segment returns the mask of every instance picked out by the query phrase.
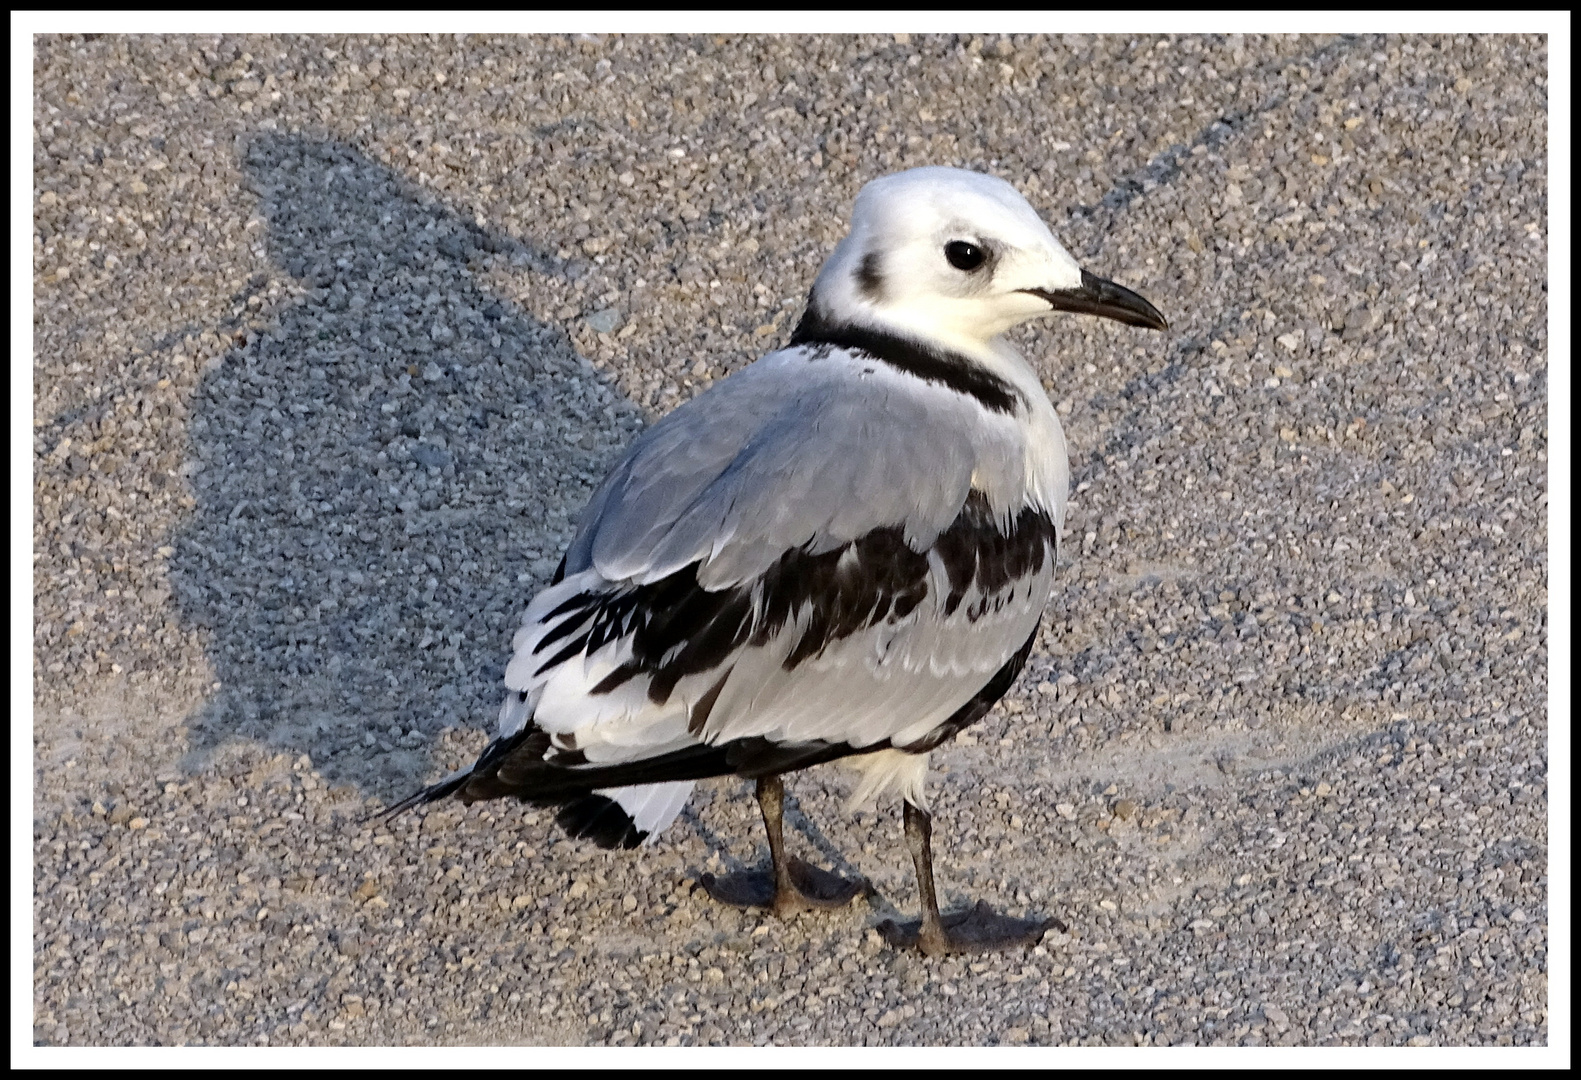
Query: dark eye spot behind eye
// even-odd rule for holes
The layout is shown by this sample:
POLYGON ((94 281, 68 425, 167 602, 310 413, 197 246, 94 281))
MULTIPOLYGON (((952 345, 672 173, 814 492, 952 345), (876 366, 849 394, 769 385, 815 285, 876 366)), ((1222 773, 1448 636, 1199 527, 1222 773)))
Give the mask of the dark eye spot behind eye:
POLYGON ((884 290, 880 256, 875 252, 869 252, 860 262, 857 272, 857 280, 860 293, 866 299, 874 303, 882 302, 884 290))
POLYGON ((945 245, 944 252, 946 258, 955 269, 969 272, 978 269, 985 262, 987 254, 984 248, 976 244, 964 241, 951 241, 945 245))

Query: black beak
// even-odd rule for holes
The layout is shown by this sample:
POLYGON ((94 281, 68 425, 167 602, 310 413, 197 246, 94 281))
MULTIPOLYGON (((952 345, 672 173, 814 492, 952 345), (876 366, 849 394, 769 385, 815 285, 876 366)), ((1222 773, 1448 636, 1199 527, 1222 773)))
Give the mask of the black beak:
POLYGON ((1155 307, 1140 295, 1112 282, 1095 276, 1083 270, 1081 287, 1063 290, 1030 289, 1022 290, 1046 300, 1054 310, 1091 314, 1117 320, 1130 325, 1159 330, 1168 330, 1167 321, 1155 307))

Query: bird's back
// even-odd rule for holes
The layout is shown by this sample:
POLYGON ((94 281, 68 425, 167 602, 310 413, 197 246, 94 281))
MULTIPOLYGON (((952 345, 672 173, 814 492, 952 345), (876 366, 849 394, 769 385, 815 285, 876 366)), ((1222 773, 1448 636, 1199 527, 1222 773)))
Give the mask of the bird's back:
POLYGON ((591 501, 568 552, 563 580, 534 598, 514 643, 500 733, 509 734, 530 722, 551 736, 546 760, 595 764, 658 756, 694 745, 757 738, 780 744, 843 744, 855 749, 917 741, 959 709, 1023 645, 1042 609, 1054 560, 1056 511, 1028 498, 1026 421, 847 349, 802 347, 771 354, 667 416, 636 441, 591 501))

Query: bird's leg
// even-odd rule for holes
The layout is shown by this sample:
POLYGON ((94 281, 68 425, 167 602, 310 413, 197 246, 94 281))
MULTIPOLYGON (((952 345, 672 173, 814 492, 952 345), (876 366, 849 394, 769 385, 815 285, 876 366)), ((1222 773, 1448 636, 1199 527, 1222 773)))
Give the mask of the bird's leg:
POLYGON ((808 864, 801 859, 785 856, 783 838, 783 782, 777 775, 758 779, 756 793, 769 841, 771 867, 766 870, 740 871, 718 879, 709 874, 702 875, 700 883, 710 896, 723 903, 746 907, 770 907, 781 917, 808 910, 832 909, 844 906, 865 889, 866 881, 846 879, 808 864))
POLYGON ((921 910, 921 921, 898 924, 887 919, 877 927, 886 940, 894 946, 915 946, 929 956, 955 952, 986 952, 1036 944, 1049 928, 1064 928, 1058 919, 1023 920, 997 914, 983 901, 964 911, 941 916, 938 909, 931 855, 931 817, 926 811, 906 801, 904 805, 904 822, 907 845, 913 858, 918 882, 921 910))
POLYGON ((783 781, 777 776, 759 778, 756 787, 756 794, 768 838, 774 882, 774 898, 773 905, 776 914, 782 917, 791 913, 787 908, 789 899, 797 892, 785 861, 782 824, 783 816, 783 781))
POLYGON ((908 848, 912 856, 918 882, 921 919, 916 942, 925 954, 936 955, 947 951, 947 940, 941 925, 936 896, 936 888, 931 856, 931 816, 907 800, 904 804, 904 829, 908 848))

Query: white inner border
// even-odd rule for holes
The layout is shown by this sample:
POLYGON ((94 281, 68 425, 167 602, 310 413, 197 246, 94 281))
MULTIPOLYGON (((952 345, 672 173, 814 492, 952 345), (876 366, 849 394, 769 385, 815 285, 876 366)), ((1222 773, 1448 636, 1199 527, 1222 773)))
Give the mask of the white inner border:
POLYGON ((1549 1047, 1539 1048, 826 1048, 535 1048, 529 1051, 499 1048, 41 1048, 33 1046, 32 634, 33 388, 32 351, 33 35, 82 32, 158 34, 366 33, 375 24, 382 33, 831 33, 1133 33, 1144 24, 1151 34, 1252 33, 1538 33, 1549 35, 1548 111, 1549 655, 1570 654, 1570 224, 1571 42, 1569 13, 1512 11, 1162 12, 1115 9, 1105 11, 749 12, 680 11, 488 12, 118 11, 14 12, 11 17, 11 436, 10 440, 11 692, 11 1058, 13 1067, 98 1068, 350 1067, 365 1068, 744 1067, 966 1067, 1015 1068, 1121 1067, 1264 1068, 1276 1067, 1565 1068, 1570 1065, 1570 681, 1567 663, 1549 666, 1549 767, 1549 1047))

